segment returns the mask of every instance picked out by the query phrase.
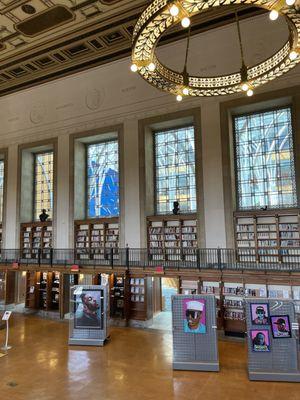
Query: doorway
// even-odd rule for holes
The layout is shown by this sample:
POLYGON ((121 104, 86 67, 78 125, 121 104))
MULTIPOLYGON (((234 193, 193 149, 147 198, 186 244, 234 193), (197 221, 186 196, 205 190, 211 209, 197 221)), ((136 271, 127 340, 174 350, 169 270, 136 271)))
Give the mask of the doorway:
POLYGON ((172 331, 172 296, 179 293, 179 282, 178 278, 170 278, 160 277, 162 278, 154 277, 153 294, 153 308, 154 314, 153 319, 153 323, 149 328, 153 329, 172 331))

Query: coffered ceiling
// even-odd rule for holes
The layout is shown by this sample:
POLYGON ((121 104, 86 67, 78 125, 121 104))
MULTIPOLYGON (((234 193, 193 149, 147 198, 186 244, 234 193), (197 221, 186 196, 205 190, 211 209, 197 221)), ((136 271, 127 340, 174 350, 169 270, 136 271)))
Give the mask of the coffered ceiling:
MULTIPOLYGON (((81 70, 115 60, 129 55, 131 50, 131 35, 136 21, 143 10, 151 1, 140 0, 5 0, 0 0, 0 96, 12 92, 81 70)), ((234 11, 232 6, 219 8, 214 14, 209 11, 193 21, 192 34, 228 23, 234 21, 234 11)), ((186 34, 182 29, 177 28, 170 31, 163 38, 162 43, 175 40, 186 34)), ((245 18, 255 15, 261 11, 249 6, 244 6, 240 11, 241 18, 245 18)))

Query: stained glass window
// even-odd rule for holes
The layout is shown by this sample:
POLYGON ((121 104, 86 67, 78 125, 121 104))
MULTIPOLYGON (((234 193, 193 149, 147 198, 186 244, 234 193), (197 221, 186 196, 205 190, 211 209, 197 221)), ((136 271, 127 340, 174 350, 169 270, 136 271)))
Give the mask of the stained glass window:
POLYGON ((263 207, 274 208, 281 208, 297 206, 297 202, 293 148, 293 141, 291 117, 291 108, 283 108, 270 111, 257 113, 248 115, 242 115, 234 118, 235 141, 235 145, 237 176, 237 185, 238 203, 239 209, 258 209, 263 207))
POLYGON ((174 201, 178 201, 181 213, 196 212, 196 189, 195 166, 195 151, 194 128, 191 126, 165 131, 155 132, 154 136, 155 148, 155 164, 156 186, 156 210, 157 214, 165 214, 172 213, 174 201))
POLYGON ((4 161, 2 160, 0 160, 0 221, 2 221, 3 217, 3 206, 4 188, 4 161))
POLYGON ((35 157, 34 185, 34 216, 35 220, 39 220, 39 216, 44 208, 50 219, 52 219, 53 205, 53 152, 46 152, 44 153, 36 154, 35 157))
POLYGON ((119 177, 118 154, 118 140, 112 140, 95 144, 87 145, 87 213, 89 218, 117 216, 119 215, 119 177))

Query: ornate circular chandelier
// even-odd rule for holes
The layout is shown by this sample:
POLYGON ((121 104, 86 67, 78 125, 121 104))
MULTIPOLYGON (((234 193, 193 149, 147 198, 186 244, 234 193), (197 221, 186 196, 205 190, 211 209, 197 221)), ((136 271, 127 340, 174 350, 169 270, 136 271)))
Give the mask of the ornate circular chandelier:
POLYGON ((249 96, 253 96, 253 89, 278 77, 292 69, 300 60, 300 15, 295 6, 295 0, 277 0, 273 1, 255 0, 154 0, 145 10, 137 21, 133 34, 133 45, 131 70, 140 74, 147 82, 161 90, 174 94, 179 102, 186 96, 211 96, 226 95, 244 91, 249 96), (256 65, 249 67, 245 65, 238 17, 236 12, 236 18, 241 55, 241 70, 230 74, 211 77, 189 75, 187 71, 187 63, 189 47, 191 23, 190 18, 211 8, 232 5, 248 5, 270 10, 269 16, 271 20, 276 20, 280 14, 285 17, 289 31, 289 37, 286 43, 272 56, 256 65), (175 71, 162 64, 155 55, 155 50, 158 42, 165 31, 181 22, 182 27, 188 30, 188 37, 184 68, 182 72, 175 71))

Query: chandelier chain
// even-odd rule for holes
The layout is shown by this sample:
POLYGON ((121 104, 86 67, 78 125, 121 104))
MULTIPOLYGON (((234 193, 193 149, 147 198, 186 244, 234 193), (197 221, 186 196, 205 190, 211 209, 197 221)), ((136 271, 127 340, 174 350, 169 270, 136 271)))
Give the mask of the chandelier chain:
POLYGON ((185 58, 184 68, 183 70, 186 74, 187 70, 188 54, 189 54, 190 42, 191 29, 191 26, 190 24, 188 31, 187 42, 185 58))
POLYGON ((235 11, 235 15, 237 27, 239 42, 240 51, 241 55, 242 65, 243 67, 245 64, 244 59, 244 55, 242 42, 241 35, 240 26, 237 10, 235 11))

